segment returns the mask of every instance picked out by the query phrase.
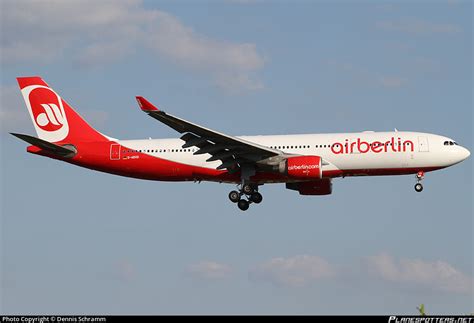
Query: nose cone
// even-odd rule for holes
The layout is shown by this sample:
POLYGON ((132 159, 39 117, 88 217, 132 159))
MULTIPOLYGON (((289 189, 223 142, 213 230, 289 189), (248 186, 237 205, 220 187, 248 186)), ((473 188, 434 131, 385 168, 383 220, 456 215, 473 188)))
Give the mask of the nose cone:
POLYGON ((459 147, 461 148, 460 156, 461 160, 462 161, 466 159, 470 156, 470 151, 467 149, 463 147, 459 147))

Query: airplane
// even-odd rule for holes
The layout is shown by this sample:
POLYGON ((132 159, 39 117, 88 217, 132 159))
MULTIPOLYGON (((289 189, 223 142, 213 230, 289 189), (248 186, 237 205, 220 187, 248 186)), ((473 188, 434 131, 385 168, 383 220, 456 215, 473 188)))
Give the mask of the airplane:
POLYGON ((357 133, 312 134, 261 136, 232 136, 209 129, 169 114, 155 106, 143 97, 136 97, 139 106, 143 112, 180 133, 180 138, 170 139, 119 140, 105 135, 91 127, 76 111, 39 77, 17 77, 18 83, 38 137, 15 133, 10 133, 28 143, 27 152, 59 160, 93 170, 140 179, 162 181, 205 181, 235 184, 238 188, 229 192, 229 199, 243 211, 248 210, 251 203, 258 204, 264 199, 258 187, 271 183, 284 183, 287 189, 297 191, 302 195, 327 195, 332 193, 332 178, 351 176, 367 176, 415 174, 416 183, 414 188, 418 193, 423 190, 422 181, 426 172, 442 169, 461 162, 470 156, 470 152, 448 137, 428 133, 400 131, 384 132, 365 131, 357 133))

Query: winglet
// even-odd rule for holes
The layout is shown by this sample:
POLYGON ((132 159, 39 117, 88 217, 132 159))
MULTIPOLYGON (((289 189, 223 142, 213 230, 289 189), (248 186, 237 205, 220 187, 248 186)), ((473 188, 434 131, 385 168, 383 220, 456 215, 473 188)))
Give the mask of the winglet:
POLYGON ((153 111, 159 111, 159 109, 157 108, 152 104, 144 98, 141 96, 136 96, 137 101, 142 111, 148 112, 153 111))

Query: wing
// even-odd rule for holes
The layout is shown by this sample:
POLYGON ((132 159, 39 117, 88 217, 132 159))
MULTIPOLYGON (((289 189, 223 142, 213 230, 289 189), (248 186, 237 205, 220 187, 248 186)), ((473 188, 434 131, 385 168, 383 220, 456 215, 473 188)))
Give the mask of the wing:
POLYGON ((238 169, 244 164, 253 164, 268 165, 277 164, 283 159, 284 153, 280 151, 235 137, 231 136, 206 128, 171 115, 157 108, 141 96, 137 96, 136 98, 141 109, 152 117, 183 134, 180 138, 185 142, 182 147, 186 148, 194 146, 200 148, 193 154, 209 154, 212 156, 206 160, 209 161, 221 160, 222 164, 216 169, 227 169, 232 172, 238 169))

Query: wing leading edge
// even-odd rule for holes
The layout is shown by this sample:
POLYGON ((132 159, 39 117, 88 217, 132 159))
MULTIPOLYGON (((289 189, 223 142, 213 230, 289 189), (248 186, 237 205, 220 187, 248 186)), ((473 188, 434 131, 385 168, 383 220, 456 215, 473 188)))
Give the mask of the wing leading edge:
POLYGON ((207 161, 221 160, 222 164, 216 169, 226 169, 231 172, 236 172, 243 164, 255 164, 257 163, 270 165, 278 162, 283 158, 284 153, 280 151, 232 136, 228 135, 206 128, 169 114, 159 109, 141 96, 137 96, 136 98, 139 105, 142 110, 155 119, 165 124, 178 132, 184 134, 179 138, 186 142, 181 147, 186 148, 194 146, 200 148, 193 154, 210 154, 211 156, 207 161))

